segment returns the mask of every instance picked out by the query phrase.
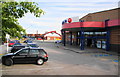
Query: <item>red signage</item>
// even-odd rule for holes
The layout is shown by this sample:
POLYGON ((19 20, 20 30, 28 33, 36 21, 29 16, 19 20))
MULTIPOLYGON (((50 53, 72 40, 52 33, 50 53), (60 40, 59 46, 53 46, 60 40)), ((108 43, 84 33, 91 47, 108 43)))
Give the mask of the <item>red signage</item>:
MULTIPOLYGON (((76 22, 70 23, 71 21, 73 20, 69 19, 69 23, 65 23, 65 24, 62 25, 62 29, 68 28, 72 28, 85 27, 94 27, 98 28, 96 27, 103 28, 105 27, 105 25, 104 23, 106 22, 98 22, 94 21, 84 22, 76 22)), ((117 26, 119 26, 120 25, 119 20, 120 22, 120 19, 116 19, 118 20, 112 20, 108 21, 108 27, 117 26)))
POLYGON ((70 18, 68 18, 68 22, 71 23, 72 21, 72 19, 70 18))

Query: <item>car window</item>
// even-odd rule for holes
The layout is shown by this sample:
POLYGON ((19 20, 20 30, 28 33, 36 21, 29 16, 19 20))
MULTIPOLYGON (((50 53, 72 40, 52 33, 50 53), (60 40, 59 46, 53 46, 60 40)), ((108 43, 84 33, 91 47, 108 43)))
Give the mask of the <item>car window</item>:
POLYGON ((14 43, 14 41, 10 41, 10 43, 14 43))
POLYGON ((35 44, 28 44, 28 46, 33 47, 37 47, 37 45, 35 44))
POLYGON ((42 49, 40 49, 40 54, 42 55, 46 54, 44 50, 42 49))
POLYGON ((22 50, 17 54, 22 55, 27 55, 29 50, 27 49, 23 49, 25 50, 22 50))
POLYGON ((32 55, 39 54, 39 50, 37 49, 31 49, 29 53, 31 54, 29 55, 32 55))

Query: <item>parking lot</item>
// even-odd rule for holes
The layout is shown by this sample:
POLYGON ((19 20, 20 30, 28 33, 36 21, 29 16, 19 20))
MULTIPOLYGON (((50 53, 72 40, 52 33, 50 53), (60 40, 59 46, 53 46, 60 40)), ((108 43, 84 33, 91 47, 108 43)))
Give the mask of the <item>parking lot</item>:
MULTIPOLYGON (((90 53, 86 54, 81 54, 65 49, 60 45, 53 42, 48 42, 34 41, 34 43, 37 43, 40 47, 41 48, 45 49, 45 50, 48 54, 49 60, 44 65, 28 64, 15 64, 11 66, 9 66, 1 65, 2 69, 2 74, 5 75, 117 75, 118 73, 118 63, 111 60, 111 57, 115 57, 116 56, 98 57, 99 54, 90 53), (97 56, 97 57, 95 56, 96 54, 97 56)), ((6 46, 3 46, 3 52, 6 52, 6 46)))

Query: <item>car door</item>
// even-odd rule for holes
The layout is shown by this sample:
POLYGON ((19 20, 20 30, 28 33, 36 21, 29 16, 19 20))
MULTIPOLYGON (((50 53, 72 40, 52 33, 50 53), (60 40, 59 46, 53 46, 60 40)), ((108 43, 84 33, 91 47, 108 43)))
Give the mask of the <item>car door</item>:
POLYGON ((17 53, 15 54, 17 55, 13 56, 13 61, 16 63, 27 63, 29 55, 28 57, 28 55, 29 49, 23 49, 21 50, 17 53))
POLYGON ((39 50, 37 49, 30 49, 29 54, 29 61, 34 62, 36 62, 37 59, 39 54, 39 50))

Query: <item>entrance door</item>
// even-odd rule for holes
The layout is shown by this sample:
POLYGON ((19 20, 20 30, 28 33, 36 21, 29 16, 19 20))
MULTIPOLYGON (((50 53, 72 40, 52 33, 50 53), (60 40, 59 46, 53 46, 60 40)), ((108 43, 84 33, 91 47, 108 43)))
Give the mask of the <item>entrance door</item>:
POLYGON ((91 47, 92 43, 92 39, 87 39, 87 46, 90 47, 91 47))

